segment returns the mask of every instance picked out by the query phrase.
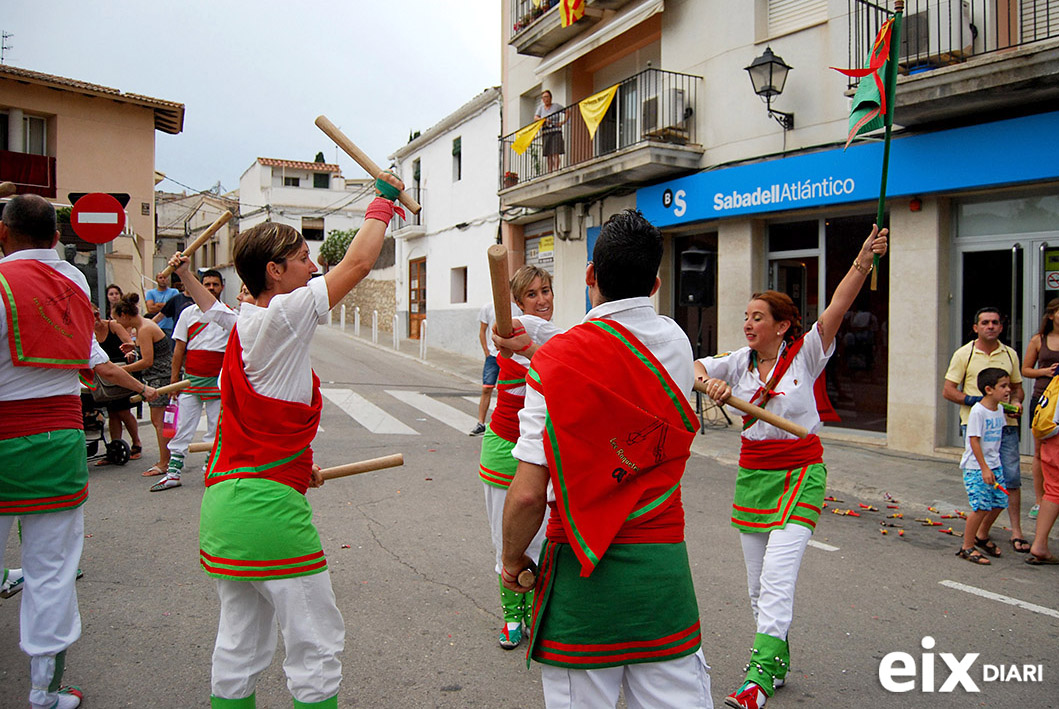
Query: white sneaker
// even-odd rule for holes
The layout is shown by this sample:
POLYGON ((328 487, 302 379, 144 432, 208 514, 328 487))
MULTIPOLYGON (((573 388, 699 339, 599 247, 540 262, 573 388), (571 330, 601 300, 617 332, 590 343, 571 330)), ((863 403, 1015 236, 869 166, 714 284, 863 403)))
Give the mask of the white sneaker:
POLYGON ((3 575, 3 581, 0 585, 0 598, 9 598, 22 590, 23 582, 23 575, 21 567, 20 568, 5 569, 3 575))
POLYGON ((1039 503, 1032 506, 1029 512, 1029 518, 1034 519, 1038 518, 1039 508, 1039 503))

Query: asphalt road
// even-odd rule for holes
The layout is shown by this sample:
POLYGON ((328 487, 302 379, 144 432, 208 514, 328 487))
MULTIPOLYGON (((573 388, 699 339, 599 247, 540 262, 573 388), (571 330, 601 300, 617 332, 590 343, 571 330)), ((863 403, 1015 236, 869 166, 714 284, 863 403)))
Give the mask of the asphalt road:
MULTIPOLYGON (((329 393, 314 450, 323 467, 402 451, 405 467, 333 481, 309 493, 347 630, 341 707, 542 707, 539 669, 526 666, 524 653, 498 648, 499 599, 477 465, 480 440, 466 435, 478 392, 473 384, 322 328, 314 344, 314 364, 329 393), (365 411, 364 400, 380 409, 356 422, 342 407, 365 411)), ((802 566, 792 630, 793 667, 788 686, 779 690, 769 707, 993 707, 1058 707, 1059 567, 1030 568, 1010 550, 990 567, 976 567, 952 557, 955 540, 912 520, 931 513, 902 504, 904 536, 880 533, 887 500, 854 498, 837 489, 835 506, 861 511, 861 518, 825 514, 802 566), (919 668, 914 691, 891 694, 879 682, 880 660, 894 650, 911 654, 919 668), (938 692, 950 674, 940 652, 957 658, 980 652, 967 673, 981 691, 938 692), (982 682, 984 665, 1041 665, 1045 682, 982 682), (921 639, 933 636, 934 692, 925 693, 921 639), (875 505, 879 512, 862 511, 859 503, 875 505)), ((88 709, 208 707, 210 659, 219 611, 213 583, 197 566, 197 528, 202 479, 190 471, 182 488, 153 494, 139 472, 152 464, 153 445, 147 444, 142 462, 92 469, 79 597, 85 634, 68 655, 67 681, 83 686, 88 709)), ((711 667, 715 704, 739 685, 754 633, 737 534, 728 523, 735 469, 732 465, 694 455, 684 480, 687 538, 702 619, 704 653, 711 667)), ((0 603, 0 707, 24 707, 28 684, 28 659, 18 651, 18 596, 0 603)), ((289 707, 280 647, 258 687, 258 707, 289 707)), ((18 559, 15 535, 6 542, 9 566, 18 559)), ((189 470, 199 467, 205 455, 192 455, 189 470)), ((899 499, 901 480, 887 487, 899 499)))

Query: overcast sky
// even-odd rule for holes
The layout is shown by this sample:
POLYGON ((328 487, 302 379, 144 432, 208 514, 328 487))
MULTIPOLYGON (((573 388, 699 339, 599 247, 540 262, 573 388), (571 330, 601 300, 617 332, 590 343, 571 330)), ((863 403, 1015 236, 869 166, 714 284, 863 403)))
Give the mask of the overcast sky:
MULTIPOLYGON (((6 41, 5 64, 113 87, 120 90, 183 103, 186 111, 183 133, 173 136, 156 131, 156 169, 196 190, 209 189, 219 180, 227 191, 238 187, 239 177, 258 156, 311 161, 320 150, 331 163, 337 158, 334 144, 312 123, 317 115, 325 114, 378 163, 407 142, 410 129, 425 130, 487 87, 500 84, 500 0, 404 0, 372 3, 366 0, 279 2, 272 0, 182 0, 178 2, 42 0, 17 4, 12 0, 0 17, 0 30, 14 35, 6 41)), ((363 177, 363 171, 342 153, 337 157, 346 177, 363 177)), ((165 180, 158 188, 178 192, 181 186, 165 180)))

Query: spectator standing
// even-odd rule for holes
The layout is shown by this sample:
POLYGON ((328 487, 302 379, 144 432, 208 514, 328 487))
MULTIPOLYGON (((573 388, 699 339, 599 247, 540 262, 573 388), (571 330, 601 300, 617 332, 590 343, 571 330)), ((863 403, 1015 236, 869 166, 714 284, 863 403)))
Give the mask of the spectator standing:
MULTIPOLYGON (((476 425, 468 435, 479 436, 484 434, 486 430, 485 422, 488 414, 492 393, 495 388, 499 372, 499 366, 497 362, 498 351, 492 339, 491 333, 496 321, 495 308, 491 301, 482 306, 479 312, 478 319, 480 324, 479 333, 479 339, 485 358, 482 376, 482 391, 479 405, 478 420, 476 425)), ((512 318, 517 318, 522 314, 518 306, 511 303, 512 318)))
MULTIPOLYGON (((1035 379, 1028 411, 1028 420, 1032 422, 1033 415, 1044 391, 1051 379, 1059 370, 1059 330, 1055 329, 1059 321, 1059 298, 1053 298, 1046 307, 1039 330, 1029 341, 1021 372, 1023 376, 1035 379)), ((1035 503, 1029 513, 1030 518, 1036 518, 1044 492, 1041 462, 1041 449, 1042 441, 1036 439, 1031 471, 1034 485, 1035 503)))
POLYGON ((548 90, 544 90, 535 112, 534 120, 546 119, 542 128, 543 155, 547 156, 548 166, 548 172, 553 172, 559 169, 565 149, 562 127, 566 122, 566 116, 558 116, 564 109, 564 105, 552 102, 552 93, 548 90))
MULTIPOLYGON (((178 295, 180 291, 170 286, 170 276, 160 271, 156 276, 156 288, 148 290, 145 294, 145 300, 146 314, 152 318, 161 311, 166 302, 178 295)), ((171 337, 175 323, 175 318, 163 316, 162 320, 157 323, 167 337, 171 337)))

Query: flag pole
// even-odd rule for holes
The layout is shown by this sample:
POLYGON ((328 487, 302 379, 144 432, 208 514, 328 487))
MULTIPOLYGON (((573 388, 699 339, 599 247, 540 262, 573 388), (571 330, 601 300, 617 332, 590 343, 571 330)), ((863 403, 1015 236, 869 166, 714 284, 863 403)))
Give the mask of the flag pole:
MULTIPOLYGON (((890 44, 890 56, 886 67, 885 88, 887 109, 884 120, 885 131, 880 190, 877 212, 877 225, 882 228, 884 219, 889 158, 893 117, 895 105, 895 95, 899 54, 902 17, 904 6, 904 0, 896 0, 895 7, 894 21, 890 44)), ((870 288, 873 292, 877 290, 877 281, 880 264, 880 258, 878 254, 874 254, 870 288)))

